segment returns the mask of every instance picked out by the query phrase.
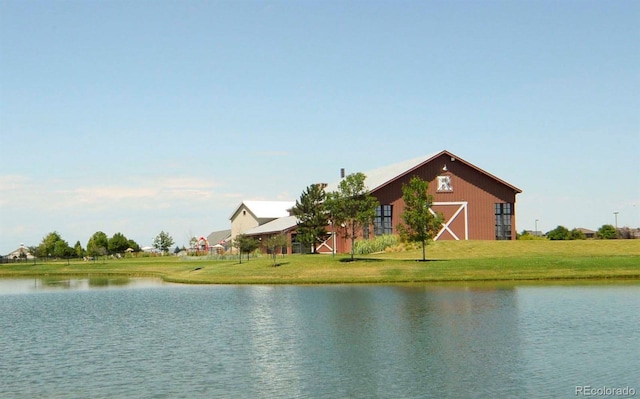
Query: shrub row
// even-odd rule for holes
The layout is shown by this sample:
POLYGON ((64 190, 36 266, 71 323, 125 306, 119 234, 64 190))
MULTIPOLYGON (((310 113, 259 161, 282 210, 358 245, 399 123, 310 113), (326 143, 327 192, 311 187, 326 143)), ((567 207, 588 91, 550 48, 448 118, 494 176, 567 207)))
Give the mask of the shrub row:
POLYGON ((354 247, 354 253, 358 255, 365 255, 378 252, 384 252, 387 248, 395 246, 399 244, 399 240, 398 236, 394 235, 381 235, 383 236, 378 236, 373 239, 365 240, 359 240, 355 242, 354 247))

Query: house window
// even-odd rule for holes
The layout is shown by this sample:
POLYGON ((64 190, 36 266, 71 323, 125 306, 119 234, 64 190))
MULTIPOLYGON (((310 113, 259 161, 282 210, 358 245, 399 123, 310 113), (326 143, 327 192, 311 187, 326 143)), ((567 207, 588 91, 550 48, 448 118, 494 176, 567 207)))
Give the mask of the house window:
POLYGON ((452 192, 453 190, 451 183, 451 177, 449 176, 438 176, 437 179, 437 191, 444 192, 452 192))
POLYGON ((512 234, 512 228, 511 223, 513 211, 513 207, 511 203, 494 203, 495 209, 495 236, 496 240, 511 240, 512 234))
POLYGON ((375 236, 378 236, 393 233, 392 222, 392 205, 382 205, 376 208, 376 214, 374 220, 374 228, 375 236))

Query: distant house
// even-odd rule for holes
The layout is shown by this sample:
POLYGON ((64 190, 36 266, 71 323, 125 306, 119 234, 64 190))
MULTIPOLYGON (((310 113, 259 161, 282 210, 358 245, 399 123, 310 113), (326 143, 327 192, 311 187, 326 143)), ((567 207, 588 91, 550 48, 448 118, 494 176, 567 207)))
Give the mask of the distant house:
POLYGON ((523 230, 523 234, 527 234, 533 236, 540 237, 544 236, 544 233, 540 231, 530 230, 523 230))
MULTIPOLYGON (((442 229, 435 235, 435 240, 514 240, 516 236, 515 226, 516 210, 516 195, 522 192, 520 189, 450 152, 445 150, 437 153, 409 160, 366 172, 366 184, 371 193, 380 202, 373 226, 362 235, 371 237, 386 234, 397 234, 397 225, 401 223, 405 205, 402 196, 402 186, 408 183, 412 177, 417 176, 429 182, 428 192, 434 196, 432 211, 443 213, 444 221, 442 229)), ((335 242, 336 252, 349 252, 351 243, 343 239, 337 233, 335 240, 327 241, 321 251, 330 251, 331 242, 335 242)), ((327 192, 336 191, 339 181, 326 187, 327 192)))
POLYGON ((596 231, 584 228, 577 228, 575 229, 583 233, 587 239, 592 239, 596 237, 596 231))
POLYGON ((233 240, 237 235, 245 233, 255 228, 280 218, 290 216, 290 211, 295 205, 295 201, 242 201, 232 213, 230 217, 231 225, 231 230, 230 239, 233 240))
POLYGON ((20 246, 15 250, 4 256, 6 257, 3 257, 9 261, 15 261, 24 259, 29 260, 35 259, 34 258, 34 257, 29 251, 29 249, 22 244, 20 244, 20 246))
POLYGON ((231 242, 231 229, 226 229, 228 230, 223 230, 211 232, 207 237, 207 240, 211 246, 221 245, 225 251, 229 250, 231 242))

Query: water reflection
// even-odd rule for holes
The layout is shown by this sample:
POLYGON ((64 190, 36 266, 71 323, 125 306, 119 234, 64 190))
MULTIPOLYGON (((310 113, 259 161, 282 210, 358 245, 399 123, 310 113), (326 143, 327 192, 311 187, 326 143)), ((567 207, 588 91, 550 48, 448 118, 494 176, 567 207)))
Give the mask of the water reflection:
MULTIPOLYGON (((490 290, 413 288, 409 287, 345 287, 334 292, 326 302, 326 324, 316 326, 327 331, 327 347, 336 348, 333 359, 324 360, 333 363, 334 379, 350 378, 349 391, 339 392, 339 396, 372 397, 383 396, 390 388, 407 396, 424 395, 423 389, 427 386, 433 397, 440 396, 439 392, 459 393, 461 398, 482 380, 493 382, 488 392, 500 396, 500 387, 512 386, 520 371, 519 356, 518 312, 515 290, 490 290), (417 390, 415 381, 421 381, 417 390)), ((316 324, 321 320, 316 317, 308 321, 316 324)))
POLYGON ((279 287, 240 287, 236 289, 236 304, 241 304, 248 326, 240 340, 250 347, 251 356, 247 360, 247 378, 256 382, 250 385, 253 393, 274 394, 284 388, 293 396, 383 397, 392 392, 404 397, 421 396, 442 397, 442 392, 449 392, 451 397, 465 397, 478 386, 479 381, 491 382, 483 389, 486 394, 509 397, 507 390, 518 384, 522 373, 517 294, 515 289, 488 289, 454 288, 338 286, 324 287, 279 287))
MULTIPOLYGON (((114 282, 52 279, 47 283, 26 280, 28 292, 58 291, 52 295, 6 295, 0 298, 1 397, 98 397, 123 398, 172 397, 206 398, 217 397, 421 397, 431 398, 522 397, 574 397, 575 385, 626 385, 637 384, 640 287, 538 287, 312 286, 170 286, 146 279, 114 282), (156 284, 154 289, 124 289, 144 285, 156 284), (73 392, 61 391, 62 387, 73 387, 73 392)), ((6 293, 7 280, 0 280, 0 292, 6 293)))
POLYGON ((30 279, 14 278, 10 278, 0 279, 0 295, 7 295, 22 294, 68 290, 77 290, 84 291, 92 289, 156 287, 168 284, 159 279, 148 278, 111 277, 97 276, 86 278, 63 278, 50 276, 30 279))

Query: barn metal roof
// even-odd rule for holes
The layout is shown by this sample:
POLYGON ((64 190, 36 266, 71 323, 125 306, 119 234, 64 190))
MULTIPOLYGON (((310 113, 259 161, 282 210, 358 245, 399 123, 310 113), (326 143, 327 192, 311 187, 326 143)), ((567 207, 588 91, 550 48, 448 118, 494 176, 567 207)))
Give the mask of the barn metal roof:
MULTIPOLYGON (((407 160, 383 167, 378 168, 367 172, 363 172, 366 176, 365 183, 369 191, 373 191, 400 176, 419 166, 440 154, 440 152, 407 160)), ((339 181, 328 185, 326 192, 336 191, 338 189, 339 181)))
POLYGON ((297 225, 297 220, 296 216, 285 216, 287 217, 282 217, 249 230, 244 233, 246 235, 255 235, 271 233, 279 233, 294 227, 297 225))
POLYGON ((289 216, 289 210, 295 206, 295 201, 242 201, 232 213, 229 219, 233 219, 237 212, 241 209, 243 205, 257 218, 261 219, 268 218, 277 218, 289 216))
POLYGON ((374 191, 394 179, 405 174, 410 171, 420 166, 441 153, 434 153, 427 155, 407 160, 394 164, 365 172, 366 178, 366 183, 370 191, 374 191))
MULTIPOLYGON (((416 169, 428 162, 444 154, 456 159, 457 161, 461 162, 474 169, 511 188, 519 194, 521 190, 478 167, 445 150, 434 153, 407 160, 387 166, 375 169, 367 172, 363 172, 366 176, 365 184, 370 192, 376 191, 378 189, 416 169)), ((338 190, 339 181, 326 186, 326 193, 338 190)))
POLYGON ((209 241, 210 245, 218 244, 229 239, 231 235, 231 229, 228 229, 224 230, 211 232, 207 237, 208 242, 209 241))

